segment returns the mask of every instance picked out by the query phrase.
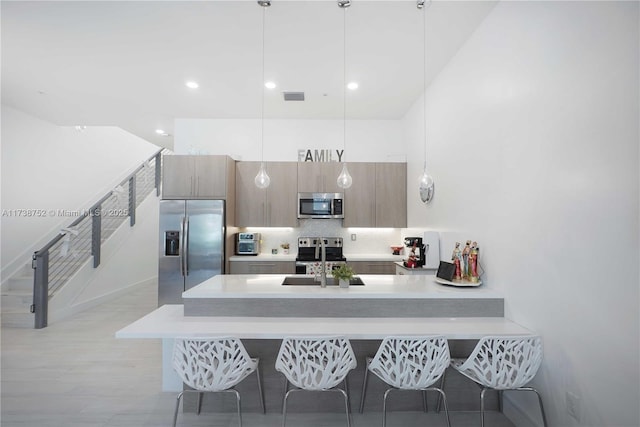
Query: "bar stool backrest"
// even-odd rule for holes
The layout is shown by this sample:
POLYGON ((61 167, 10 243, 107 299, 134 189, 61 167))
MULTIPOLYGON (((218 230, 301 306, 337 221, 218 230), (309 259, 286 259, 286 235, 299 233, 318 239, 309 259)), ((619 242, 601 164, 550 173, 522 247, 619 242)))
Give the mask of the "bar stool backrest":
POLYGON ((511 389, 522 387, 532 380, 541 365, 543 354, 542 340, 540 336, 530 335, 526 336, 485 336, 478 343, 471 354, 458 370, 486 387, 502 390, 511 389))
POLYGON ((185 384, 198 391, 221 391, 226 390, 236 385, 256 369, 257 362, 251 359, 242 343, 239 339, 230 337, 202 337, 190 338, 177 338, 175 342, 172 362, 175 370, 185 384))
POLYGON ((336 386, 344 380, 349 371, 356 367, 357 363, 353 350, 348 340, 343 337, 306 337, 294 338, 290 337, 283 339, 275 364, 276 370, 282 372, 291 384, 298 388, 306 390, 327 390, 336 386))
POLYGON ((440 378, 449 364, 450 356, 447 340, 444 336, 399 336, 385 338, 380 345, 376 354, 370 364, 369 369, 388 384, 398 389, 417 390, 428 388, 440 378))

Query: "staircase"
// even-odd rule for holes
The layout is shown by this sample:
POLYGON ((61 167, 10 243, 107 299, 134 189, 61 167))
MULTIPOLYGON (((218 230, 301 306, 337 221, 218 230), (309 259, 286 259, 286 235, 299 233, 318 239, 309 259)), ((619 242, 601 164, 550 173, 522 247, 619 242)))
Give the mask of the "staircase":
POLYGON ((54 231, 55 237, 41 249, 34 253, 33 262, 26 265, 3 283, 0 292, 0 315, 2 326, 32 328, 47 327, 48 301, 65 286, 70 279, 80 277, 80 280, 86 280, 87 276, 74 276, 80 269, 90 265, 93 269, 100 265, 100 255, 103 244, 124 224, 135 225, 135 210, 154 190, 158 195, 160 178, 161 157, 164 150, 160 150, 139 167, 116 188, 108 193, 88 210, 91 214, 78 217, 73 223, 58 232, 54 231), (115 212, 112 216, 107 212, 115 212), (32 307, 36 313, 31 313, 32 307))
POLYGON ((34 322, 34 315, 30 311, 33 295, 33 271, 30 265, 26 265, 13 276, 8 279, 6 284, 2 288, 0 292, 0 308, 1 322, 3 326, 33 328, 34 322))

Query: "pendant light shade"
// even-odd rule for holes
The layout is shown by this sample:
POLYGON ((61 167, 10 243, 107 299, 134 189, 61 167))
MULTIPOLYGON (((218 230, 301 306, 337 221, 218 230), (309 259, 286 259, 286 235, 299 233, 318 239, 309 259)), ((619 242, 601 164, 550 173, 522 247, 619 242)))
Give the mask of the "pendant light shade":
MULTIPOLYGON (((344 44, 343 45, 343 95, 344 93, 343 102, 343 154, 346 150, 346 101, 347 91, 346 68, 346 10, 351 5, 350 0, 338 0, 338 6, 343 9, 344 44)), ((353 181, 351 176, 349 173, 346 162, 343 161, 343 165, 342 170, 337 179, 337 185, 339 188, 346 189, 351 187, 353 181)))
POLYGON ((265 97, 264 92, 265 88, 264 84, 265 70, 265 22, 266 8, 271 5, 271 0, 260 0, 256 2, 263 8, 262 21, 262 80, 260 85, 262 93, 261 120, 261 163, 259 171, 254 180, 255 185, 259 188, 264 189, 270 185, 270 178, 267 173, 264 158, 264 111, 265 97))
POLYGON ((351 176, 349 173, 346 163, 343 163, 342 171, 341 172, 337 179, 337 185, 341 188, 345 189, 351 187, 353 181, 351 176))
POLYGON ((427 169, 426 162, 425 163, 423 172, 420 178, 419 185, 419 189, 420 197, 423 203, 428 203, 432 200, 434 192, 434 183, 433 178, 429 174, 427 169))
POLYGON ((254 180, 255 185, 259 188, 263 189, 268 187, 270 184, 270 178, 267 173, 266 170, 265 164, 266 163, 262 162, 261 163, 259 171, 254 180))

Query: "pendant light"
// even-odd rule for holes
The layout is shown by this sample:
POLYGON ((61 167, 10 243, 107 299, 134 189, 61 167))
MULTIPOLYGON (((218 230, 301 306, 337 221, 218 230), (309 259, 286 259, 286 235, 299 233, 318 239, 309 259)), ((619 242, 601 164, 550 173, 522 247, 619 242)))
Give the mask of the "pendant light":
POLYGON ((419 179, 419 189, 420 197, 423 203, 428 204, 433 199, 434 191, 434 182, 432 176, 428 173, 427 164, 427 128, 426 113, 427 109, 426 92, 426 62, 427 58, 426 49, 426 7, 431 4, 431 0, 428 0, 428 4, 425 4, 425 0, 417 0, 417 8, 423 11, 423 42, 424 46, 423 59, 423 93, 424 109, 423 113, 424 135, 424 166, 423 171, 419 179))
POLYGON ((261 85, 262 91, 261 122, 261 163, 259 171, 254 180, 255 185, 259 188, 263 189, 268 187, 270 184, 270 178, 267 173, 264 158, 264 112, 265 96, 264 92, 265 62, 265 22, 266 8, 271 5, 271 0, 258 0, 257 3, 263 8, 262 19, 262 80, 261 85))
POLYGON ((344 14, 343 17, 344 37, 343 52, 343 91, 344 95, 343 100, 343 157, 342 155, 343 163, 342 170, 337 179, 337 183, 338 187, 346 189, 352 186, 352 178, 348 170, 344 155, 346 148, 346 98, 347 90, 346 67, 346 10, 351 4, 350 0, 338 0, 338 6, 343 9, 344 14))

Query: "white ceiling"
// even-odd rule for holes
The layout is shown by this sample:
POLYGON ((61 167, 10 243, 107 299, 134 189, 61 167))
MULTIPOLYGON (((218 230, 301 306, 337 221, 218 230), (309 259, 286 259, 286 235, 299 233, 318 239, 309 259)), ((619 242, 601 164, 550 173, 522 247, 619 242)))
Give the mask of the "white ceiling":
MULTIPOLYGON (((262 7, 251 1, 81 1, 57 2, 1 1, 2 71, 2 103, 59 125, 115 125, 161 146, 172 147, 172 137, 159 137, 154 130, 160 128, 172 133, 174 118, 260 118, 262 113, 262 7), (185 88, 185 81, 197 80, 201 87, 196 90, 185 88)), ((423 14, 413 1, 354 1, 346 11, 346 45, 344 34, 344 12, 334 0, 302 1, 273 0, 271 7, 266 9, 264 76, 278 84, 275 90, 265 90, 264 118, 343 119, 345 103, 348 119, 397 119, 402 117, 423 91, 423 14), (346 46, 346 79, 359 82, 359 89, 348 94, 344 103, 344 47, 346 46), (284 102, 282 90, 305 91, 305 102, 284 102)), ((427 84, 436 76, 495 5, 493 1, 434 1, 426 10, 427 84)))

